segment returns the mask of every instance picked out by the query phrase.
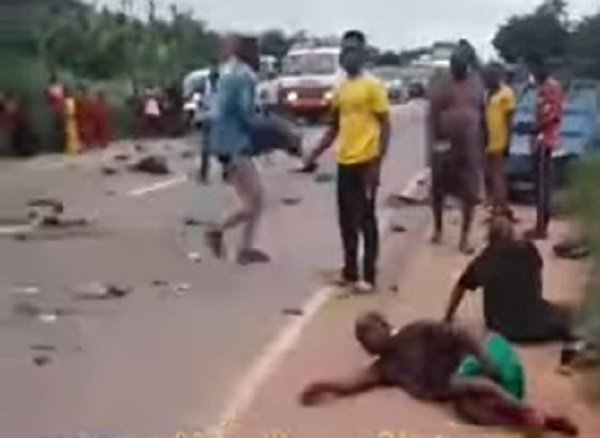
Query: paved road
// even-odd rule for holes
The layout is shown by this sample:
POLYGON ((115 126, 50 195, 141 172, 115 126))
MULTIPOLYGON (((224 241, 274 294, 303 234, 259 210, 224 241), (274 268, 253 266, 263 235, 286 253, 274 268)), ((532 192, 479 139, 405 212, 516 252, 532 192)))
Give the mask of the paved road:
MULTIPOLYGON (((292 318, 283 309, 301 307, 322 283, 319 273, 338 265, 339 247, 334 204, 334 183, 316 183, 313 178, 289 173, 297 163, 283 156, 261 164, 268 193, 268 203, 259 242, 273 257, 271 265, 244 268, 213 260, 202 249, 201 228, 182 226, 183 216, 205 216, 215 210, 205 205, 227 200, 219 189, 203 190, 185 180, 193 161, 179 157, 188 144, 177 140, 147 144, 169 156, 176 170, 174 176, 154 177, 123 172, 113 176, 102 176, 99 169, 106 157, 95 155, 65 166, 63 159, 43 159, 28 163, 3 163, 0 179, 4 204, 0 204, 0 216, 7 216, 30 196, 59 196, 73 215, 93 213, 98 218, 87 235, 22 241, 0 238, 0 438, 74 437, 83 432, 105 432, 107 437, 173 438, 177 430, 199 428, 214 424, 230 401, 238 382, 264 346, 292 318), (97 280, 133 286, 135 292, 120 300, 84 301, 74 298, 78 290, 97 280), (26 316, 28 303, 45 309, 62 308, 56 320, 26 316), (33 364, 35 355, 51 358, 43 367, 33 364), (28 290, 15 290, 19 286, 36 286, 40 293, 27 294, 28 290), (300 198, 299 205, 284 205, 283 198, 300 198), (202 262, 194 263, 187 254, 198 251, 202 262)), ((424 162, 419 140, 421 121, 404 107, 394 111, 392 144, 383 179, 382 195, 405 187, 421 169, 424 162)), ((305 144, 312 146, 322 131, 317 128, 305 128, 305 144)), ((382 208, 381 219, 386 228, 393 219, 391 212, 382 208)), ((329 157, 322 172, 334 172, 329 157)), ((233 250, 236 235, 229 243, 233 250)))

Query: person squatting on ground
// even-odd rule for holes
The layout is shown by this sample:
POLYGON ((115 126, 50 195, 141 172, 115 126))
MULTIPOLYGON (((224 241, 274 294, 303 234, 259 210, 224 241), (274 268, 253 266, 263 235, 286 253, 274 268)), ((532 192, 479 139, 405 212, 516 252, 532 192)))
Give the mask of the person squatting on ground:
POLYGON ((432 238, 434 244, 440 243, 443 237, 443 213, 446 197, 453 194, 461 203, 462 219, 459 248, 461 252, 468 254, 474 252, 469 242, 475 207, 479 200, 482 171, 482 160, 484 87, 478 71, 474 70, 471 51, 457 49, 451 57, 450 78, 443 76, 432 83, 430 87, 431 100, 428 120, 430 161, 432 174, 432 206, 434 221, 434 232, 432 238))
POLYGON ((240 199, 242 206, 240 210, 230 215, 222 222, 206 233, 207 243, 217 258, 224 257, 224 232, 238 226, 242 226, 242 241, 237 254, 237 262, 241 264, 265 263, 270 261, 270 256, 254 247, 255 234, 263 209, 263 190, 257 168, 252 155, 252 133, 255 116, 255 99, 257 80, 256 72, 259 65, 259 56, 257 47, 250 38, 233 35, 224 39, 222 48, 225 61, 221 69, 221 74, 211 120, 210 137, 210 152, 219 158, 223 166, 226 179, 233 187, 240 199))
POLYGON ((487 246, 468 265, 460 277, 452 292, 445 316, 445 321, 452 322, 456 312, 467 291, 482 289, 486 329, 498 332, 511 341, 517 343, 563 342, 566 348, 579 347, 583 342, 574 329, 574 312, 569 309, 547 301, 543 297, 543 260, 534 243, 529 240, 517 238, 511 218, 502 215, 491 217, 487 246))
POLYGON ((355 336, 366 352, 376 360, 368 367, 345 379, 317 382, 309 385, 300 395, 300 403, 306 406, 313 406, 333 397, 346 397, 385 387, 399 387, 418 400, 442 403, 451 402, 461 418, 475 425, 532 429, 540 431, 551 430, 573 436, 577 435, 578 429, 569 419, 562 416, 549 414, 525 402, 525 377, 523 367, 511 346, 501 335, 493 334, 480 341, 463 329, 443 322, 418 321, 395 330, 381 314, 369 313, 359 317, 355 327, 355 336))
POLYGON ((484 76, 488 93, 485 112, 487 145, 485 150, 486 154, 486 176, 488 200, 491 208, 491 214, 504 214, 513 216, 509 206, 507 182, 504 168, 505 158, 508 153, 511 135, 512 121, 517 102, 515 94, 510 86, 506 84, 504 70, 500 64, 492 63, 486 69, 484 76))
POLYGON ((332 101, 333 114, 331 125, 318 146, 306 157, 303 170, 312 173, 316 168, 316 162, 320 155, 329 148, 337 140, 336 160, 338 165, 337 180, 337 197, 339 224, 344 256, 344 263, 339 284, 346 286, 355 286, 362 292, 369 292, 374 290, 377 280, 377 266, 379 250, 379 236, 376 212, 376 201, 382 160, 385 158, 390 137, 389 104, 386 90, 380 82, 366 73, 364 69, 366 58, 366 37, 361 31, 347 31, 342 38, 342 50, 340 62, 346 73, 345 80, 335 89, 332 101), (358 248, 361 235, 364 243, 364 256, 362 270, 362 282, 358 264, 358 248))

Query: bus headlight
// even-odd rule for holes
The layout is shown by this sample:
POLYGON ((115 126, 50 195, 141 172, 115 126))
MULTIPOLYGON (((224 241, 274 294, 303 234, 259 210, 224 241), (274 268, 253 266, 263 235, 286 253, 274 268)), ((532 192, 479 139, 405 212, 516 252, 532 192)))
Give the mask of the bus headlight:
POLYGON ((328 91, 324 93, 324 99, 327 101, 329 101, 333 99, 333 93, 332 91, 328 91))
POLYGON ((289 92, 286 97, 287 101, 292 102, 293 102, 297 101, 299 97, 297 92, 293 91, 291 92, 289 92))

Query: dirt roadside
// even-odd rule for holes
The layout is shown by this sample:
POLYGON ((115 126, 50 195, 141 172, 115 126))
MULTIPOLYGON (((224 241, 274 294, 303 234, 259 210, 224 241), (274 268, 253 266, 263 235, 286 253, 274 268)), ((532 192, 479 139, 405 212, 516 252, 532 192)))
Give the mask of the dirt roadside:
MULTIPOLYGON (((374 298, 331 299, 308 326, 300 340, 267 382, 259 391, 250 407, 236 420, 230 423, 230 437, 313 438, 423 438, 516 437, 520 435, 505 431, 476 428, 458 423, 450 412, 442 408, 414 401, 398 390, 379 391, 353 399, 338 401, 316 408, 301 408, 296 399, 302 388, 312 380, 350 373, 370 361, 353 341, 352 331, 354 318, 363 311, 376 309, 383 312, 398 326, 418 318, 438 318, 442 316, 451 286, 469 260, 454 250, 457 232, 458 218, 453 211, 450 215, 447 244, 433 248, 427 243, 426 226, 411 245, 410 254, 387 254, 393 257, 404 257, 406 268, 395 273, 398 285, 395 293, 385 292, 374 298)), ((564 377, 556 373, 559 346, 554 345, 519 350, 528 371, 528 389, 532 401, 550 409, 566 412, 576 420, 584 438, 594 438, 600 424, 594 409, 584 401, 582 386, 587 382, 581 377, 564 377)), ((558 221, 553 224, 551 238, 539 245, 546 264, 544 278, 547 298, 562 301, 576 301, 585 281, 586 264, 559 260, 552 255, 551 246, 569 233, 568 223, 558 221)), ((464 301, 459 316, 461 322, 480 325, 482 320, 480 296, 474 294, 464 301)), ((520 210, 521 227, 528 225, 532 219, 530 210, 520 210)), ((477 233, 477 243, 483 243, 483 226, 479 225, 477 233)), ((385 268, 394 272, 394 259, 388 260, 385 268)))

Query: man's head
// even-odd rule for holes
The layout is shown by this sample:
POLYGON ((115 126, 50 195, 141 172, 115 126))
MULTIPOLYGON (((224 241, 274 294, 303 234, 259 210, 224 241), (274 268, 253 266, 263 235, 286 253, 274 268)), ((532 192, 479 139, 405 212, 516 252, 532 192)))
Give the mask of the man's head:
POLYGON ((466 79, 468 75, 469 71, 468 57, 464 51, 457 50, 451 55, 450 62, 450 69, 453 79, 457 81, 462 81, 466 79))
POLYGON ((358 341, 369 354, 374 355, 382 354, 388 348, 391 334, 392 328, 385 318, 381 314, 374 312, 369 312, 359 317, 355 326, 355 335, 358 341))
POLYGON ((529 61, 529 66, 531 73, 537 84, 541 84, 545 82, 549 75, 548 69, 546 64, 544 60, 540 58, 534 58, 529 61))
POLYGON ((355 76, 361 73, 366 61, 366 38, 363 32, 356 30, 352 30, 344 33, 341 44, 341 48, 340 63, 349 76, 355 76))
POLYGON ((249 65, 253 70, 257 71, 260 67, 260 53, 258 39, 252 36, 237 34, 231 34, 224 37, 221 43, 221 57, 224 59, 235 57, 249 65))
POLYGON ((513 223, 511 219, 508 215, 504 214, 496 214, 491 217, 489 225, 488 235, 488 239, 490 244, 511 241, 515 239, 515 233, 513 223))
POLYGON ((479 62, 476 51, 472 45, 465 39, 460 39, 457 47, 456 51, 460 52, 462 56, 464 56, 465 61, 468 67, 475 69, 479 68, 479 62))
POLYGON ((490 63, 486 68, 484 77, 487 88, 491 90, 497 90, 500 86, 505 76, 504 69, 502 65, 498 63, 490 63))

